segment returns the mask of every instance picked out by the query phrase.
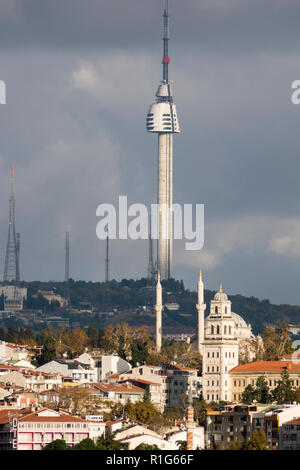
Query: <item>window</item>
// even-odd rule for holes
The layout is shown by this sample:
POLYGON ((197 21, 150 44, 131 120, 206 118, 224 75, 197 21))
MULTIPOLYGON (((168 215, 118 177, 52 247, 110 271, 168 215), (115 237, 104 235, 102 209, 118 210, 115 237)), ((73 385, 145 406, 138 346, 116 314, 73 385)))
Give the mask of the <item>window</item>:
POLYGON ((211 333, 213 336, 214 332, 214 327, 215 326, 211 325, 211 333))
POLYGON ((216 305, 215 309, 215 313, 218 313, 218 307, 216 305))
POLYGON ((221 326, 217 325, 217 334, 220 334, 220 327, 221 326))

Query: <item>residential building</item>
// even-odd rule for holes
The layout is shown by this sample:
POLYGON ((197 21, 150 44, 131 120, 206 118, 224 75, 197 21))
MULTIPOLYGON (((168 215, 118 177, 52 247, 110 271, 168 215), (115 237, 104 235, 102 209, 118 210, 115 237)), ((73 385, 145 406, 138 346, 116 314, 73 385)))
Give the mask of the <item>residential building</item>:
POLYGON ((58 374, 75 382, 83 383, 96 382, 98 376, 96 367, 86 363, 87 362, 80 362, 79 357, 78 359, 68 360, 56 359, 45 364, 41 366, 36 369, 37 372, 41 372, 53 374, 58 374))
POLYGON ((130 401, 133 403, 140 401, 144 395, 144 389, 140 387, 134 385, 129 381, 125 383, 114 384, 106 383, 101 384, 97 383, 90 384, 91 394, 93 398, 106 399, 111 401, 118 402, 122 403, 123 405, 130 401))
POLYGON ((177 364, 171 364, 167 366, 166 365, 164 370, 167 377, 166 384, 166 406, 169 407, 182 406, 182 404, 185 404, 188 394, 189 390, 191 389, 193 399, 194 398, 199 398, 201 393, 202 379, 197 369, 181 366, 177 364))
POLYGON ((300 450, 300 418, 297 418, 286 422, 282 424, 280 432, 279 441, 279 450, 300 450))
POLYGON ((300 417, 300 404, 286 404, 282 405, 270 405, 264 410, 254 414, 253 417, 253 421, 252 430, 261 429, 266 433, 268 440, 268 445, 271 450, 279 450, 280 444, 280 437, 282 434, 282 428, 283 424, 300 417))
POLYGON ((220 410, 206 409, 206 445, 221 450, 227 449, 228 447, 234 440, 239 439, 242 443, 246 441, 251 437, 252 431, 252 420, 254 415, 258 409, 257 405, 238 405, 234 406, 228 406, 224 407, 224 410, 220 410))
MULTIPOLYGON (((193 430, 193 450, 201 450, 205 448, 205 436, 204 427, 202 426, 196 425, 193 430)), ((167 440, 171 443, 173 443, 175 449, 179 449, 179 446, 178 441, 187 441, 187 430, 177 430, 179 431, 175 431, 167 436, 167 440)))
POLYGON ((116 440, 121 443, 128 443, 128 449, 133 450, 141 444, 155 445, 161 450, 177 450, 177 446, 172 442, 166 440, 161 437, 154 436, 151 434, 139 434, 141 435, 136 435, 119 439, 117 435, 116 440))
POLYGON ((31 450, 40 450, 55 439, 64 439, 69 446, 73 447, 83 439, 90 437, 90 430, 89 423, 85 420, 57 411, 47 409, 43 409, 38 411, 19 410, 12 413, 11 411, 0 412, 0 436, 2 436, 0 449, 31 450))

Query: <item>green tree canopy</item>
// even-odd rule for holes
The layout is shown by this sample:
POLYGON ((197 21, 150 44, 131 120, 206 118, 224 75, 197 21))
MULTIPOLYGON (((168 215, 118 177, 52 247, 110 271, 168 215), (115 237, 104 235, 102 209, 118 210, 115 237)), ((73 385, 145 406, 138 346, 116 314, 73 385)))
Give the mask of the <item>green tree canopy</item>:
POLYGON ((258 429, 260 430, 256 430, 253 432, 251 437, 245 446, 246 450, 268 450, 268 441, 267 437, 265 433, 262 429, 258 429))
POLYGON ((53 451, 62 450, 71 450, 71 447, 66 444, 65 440, 58 439, 53 441, 44 447, 43 450, 55 450, 53 451))

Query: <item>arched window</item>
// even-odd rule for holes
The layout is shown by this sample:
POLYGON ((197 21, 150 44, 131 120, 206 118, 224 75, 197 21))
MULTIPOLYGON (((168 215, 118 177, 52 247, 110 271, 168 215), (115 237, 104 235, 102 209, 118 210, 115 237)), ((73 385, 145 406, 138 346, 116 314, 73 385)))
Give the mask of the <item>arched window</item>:
POLYGON ((227 313, 227 306, 225 306, 225 313, 227 313))
POLYGON ((229 326, 229 333, 231 336, 231 326, 229 326))
POLYGON ((214 327, 215 326, 211 325, 211 333, 213 336, 214 332, 214 327))
POLYGON ((220 328, 218 324, 217 327, 217 334, 220 334, 220 328))
POLYGON ((216 305, 215 309, 215 313, 218 313, 218 307, 216 305))
POLYGON ((225 324, 224 329, 224 334, 228 333, 227 332, 227 328, 225 324))

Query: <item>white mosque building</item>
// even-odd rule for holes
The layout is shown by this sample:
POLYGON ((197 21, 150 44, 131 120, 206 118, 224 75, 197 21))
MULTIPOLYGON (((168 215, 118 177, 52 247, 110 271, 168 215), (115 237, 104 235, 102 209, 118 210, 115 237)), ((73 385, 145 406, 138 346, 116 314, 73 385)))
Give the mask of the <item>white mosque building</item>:
POLYGON ((231 401, 231 382, 229 371, 239 364, 239 353, 240 349, 245 347, 250 340, 255 338, 252 332, 251 325, 246 323, 241 316, 231 311, 231 302, 221 286, 210 303, 210 312, 206 319, 204 319, 204 313, 206 306, 204 303, 204 286, 202 280, 202 274, 200 273, 198 284, 198 302, 197 306, 198 314, 198 349, 203 358, 202 371, 202 390, 203 398, 207 401, 231 401))
MULTIPOLYGON (((221 286, 210 303, 210 314, 205 319, 204 287, 201 270, 198 282, 198 301, 196 306, 198 313, 198 350, 203 359, 202 370, 202 394, 205 401, 232 401, 231 392, 231 385, 230 370, 239 365, 239 353, 246 351, 249 361, 254 358, 254 353, 251 351, 250 344, 255 338, 250 324, 247 324, 241 316, 231 311, 231 302, 221 286)), ((161 322, 162 300, 162 290, 159 275, 156 290, 156 347, 159 352, 161 348, 161 335, 162 326, 161 322)))

